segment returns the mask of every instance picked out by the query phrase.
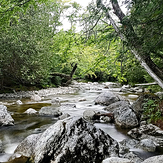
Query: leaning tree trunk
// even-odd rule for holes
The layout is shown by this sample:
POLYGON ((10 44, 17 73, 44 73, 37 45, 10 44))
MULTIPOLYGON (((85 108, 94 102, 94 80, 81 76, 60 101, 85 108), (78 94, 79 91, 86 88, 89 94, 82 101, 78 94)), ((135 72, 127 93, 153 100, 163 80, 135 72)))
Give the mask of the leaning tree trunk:
POLYGON ((141 45, 134 40, 138 40, 138 38, 130 22, 126 17, 124 20, 125 15, 122 11, 118 4, 117 0, 110 0, 112 4, 114 12, 114 13, 119 19, 122 25, 126 26, 125 27, 123 31, 120 31, 120 30, 113 19, 112 18, 109 12, 109 11, 102 2, 101 0, 97 0, 97 7, 102 8, 113 27, 118 34, 121 39, 121 40, 126 41, 129 43, 129 47, 131 51, 139 62, 140 62, 142 66, 146 71, 158 84, 162 89, 163 87, 163 80, 162 82, 163 77, 163 73, 151 59, 149 55, 145 54, 142 54, 141 45))

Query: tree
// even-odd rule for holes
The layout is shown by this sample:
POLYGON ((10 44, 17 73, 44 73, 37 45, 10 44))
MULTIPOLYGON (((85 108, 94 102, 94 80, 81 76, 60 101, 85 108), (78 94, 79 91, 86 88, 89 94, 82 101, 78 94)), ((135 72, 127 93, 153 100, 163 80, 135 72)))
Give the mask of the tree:
POLYGON ((33 0, 8 0, 10 1, 5 0, 1 0, 0 3, 0 26, 7 23, 10 23, 10 20, 13 19, 18 19, 19 15, 19 11, 23 12, 24 13, 26 12, 27 8, 31 5, 35 6, 35 7, 40 3, 48 1, 46 0, 35 0, 37 1, 33 0))
POLYGON ((35 8, 31 5, 27 10, 25 14, 19 11, 19 18, 17 21, 13 21, 11 17, 10 22, 10 26, 6 26, 4 23, 5 28, 0 31, 0 63, 0 67, 1 85, 3 88, 3 84, 9 85, 17 84, 28 85, 33 84, 37 84, 42 85, 40 84, 48 83, 50 77, 50 73, 52 62, 53 53, 51 49, 53 42, 53 35, 55 31, 56 26, 60 25, 59 21, 60 17, 61 7, 56 0, 54 3, 49 1, 45 4, 39 4, 39 7, 35 8), (53 17, 54 14, 55 20, 53 17))
MULTIPOLYGON (((117 25, 115 20, 113 19, 111 15, 111 11, 107 4, 103 4, 101 0, 97 0, 97 7, 98 9, 102 9, 108 19, 121 39, 122 40, 126 43, 129 48, 134 55, 144 68, 149 74, 158 84, 162 89, 163 87, 163 72, 162 70, 152 59, 151 51, 149 51, 145 50, 143 46, 146 42, 147 38, 143 39, 144 38, 140 35, 139 34, 140 30, 132 23, 131 19, 124 14, 121 9, 119 5, 117 0, 110 0, 114 13, 118 18, 121 25, 122 26, 117 25)), ((163 8, 160 1, 156 1, 152 3, 150 0, 146 0, 146 1, 145 5, 149 5, 155 7, 155 10, 153 10, 153 15, 149 18, 151 18, 150 22, 156 22, 160 23, 160 17, 162 17, 162 14, 163 8), (158 8, 159 4, 161 7, 158 8)), ((135 6, 135 4, 141 11, 143 4, 139 5, 136 4, 140 4, 139 1, 131 1, 133 2, 132 7, 133 10, 135 6)), ((141 24, 144 24, 144 19, 140 17, 139 21, 141 21, 141 24)), ((158 28, 157 32, 159 32, 162 36, 162 30, 158 28)), ((157 51, 159 47, 157 45, 159 44, 156 44, 157 48, 156 47, 157 51)), ((160 25, 157 27, 160 28, 160 25)), ((158 42, 160 43, 162 39, 160 41, 158 42)), ((132 16, 132 11, 131 14, 132 16)), ((158 54, 157 57, 159 56, 158 54)))

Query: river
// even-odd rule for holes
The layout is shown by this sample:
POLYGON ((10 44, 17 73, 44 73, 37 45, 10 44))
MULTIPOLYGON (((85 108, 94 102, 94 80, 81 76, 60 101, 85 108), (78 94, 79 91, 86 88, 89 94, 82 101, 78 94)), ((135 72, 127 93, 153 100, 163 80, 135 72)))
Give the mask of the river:
MULTIPOLYGON (((4 147, 4 153, 0 153, 0 162, 7 162, 9 158, 14 152, 15 149, 20 142, 29 135, 42 132, 49 126, 57 121, 57 119, 51 116, 29 115, 23 113, 29 108, 32 108, 39 111, 41 107, 51 105, 51 99, 55 98, 59 98, 62 103, 74 104, 77 106, 68 110, 68 108, 62 109, 62 112, 70 114, 71 116, 82 115, 85 110, 90 109, 95 109, 99 111, 105 107, 103 106, 93 104, 95 99, 101 92, 109 90, 103 84, 95 84, 83 84, 82 89, 74 93, 68 94, 51 94, 45 97, 39 102, 34 102, 27 98, 22 98, 21 100, 23 104, 19 105, 15 102, 19 99, 10 99, 6 100, 4 99, 0 100, 1 103, 6 105, 13 118, 15 122, 15 126, 0 127, 0 139, 4 147)), ((95 126, 102 129, 118 142, 128 138, 127 133, 128 130, 123 130, 118 128, 113 124, 99 123, 95 123, 95 126)), ((140 149, 131 149, 142 158, 147 158, 154 155, 157 155, 157 153, 152 153, 144 151, 140 149)), ((119 92, 119 88, 112 88, 111 90, 122 95, 123 96, 127 97, 128 95, 119 92)), ((129 99, 131 103, 136 99, 129 99)))

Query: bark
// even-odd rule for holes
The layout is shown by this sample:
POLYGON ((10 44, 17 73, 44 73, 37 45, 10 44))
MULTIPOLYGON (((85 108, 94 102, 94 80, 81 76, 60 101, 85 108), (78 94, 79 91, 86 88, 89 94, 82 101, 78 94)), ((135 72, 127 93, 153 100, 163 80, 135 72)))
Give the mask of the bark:
POLYGON ((71 71, 70 75, 65 74, 61 73, 55 72, 50 75, 55 76, 59 76, 66 79, 67 80, 66 83, 65 83, 62 85, 67 86, 71 83, 72 79, 73 76, 77 68, 77 62, 73 67, 72 71, 71 71))
POLYGON ((117 1, 118 0, 109 0, 111 1, 114 12, 114 13, 119 19, 121 24, 124 25, 125 28, 121 32, 118 26, 117 26, 115 22, 112 18, 107 8, 103 5, 101 0, 98 0, 98 7, 100 6, 103 10, 106 14, 106 18, 107 17, 117 33, 121 39, 121 40, 125 41, 129 43, 129 47, 131 51, 137 59, 141 64, 141 65, 147 72, 158 84, 162 89, 163 87, 163 80, 162 82, 163 76, 163 72, 159 68, 151 59, 149 54, 143 54, 143 49, 142 51, 141 43, 138 41, 139 39, 134 31, 134 30, 131 23, 130 22, 126 17, 125 19, 125 15, 122 11, 117 1), (100 5, 99 4, 100 2, 100 5))

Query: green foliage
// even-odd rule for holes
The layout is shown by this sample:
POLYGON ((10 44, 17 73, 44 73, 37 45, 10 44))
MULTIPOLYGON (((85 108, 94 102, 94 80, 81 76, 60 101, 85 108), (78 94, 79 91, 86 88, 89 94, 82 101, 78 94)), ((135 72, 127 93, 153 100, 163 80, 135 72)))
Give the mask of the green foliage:
POLYGON ((26 14, 19 13, 19 17, 18 22, 10 22, 10 26, 6 26, 0 32, 1 37, 0 38, 0 60, 1 64, 0 65, 1 75, 3 79, 5 84, 10 85, 14 83, 27 84, 43 84, 47 83, 50 76, 51 62, 53 55, 54 55, 51 50, 52 43, 52 39, 55 28, 59 23, 59 12, 58 17, 54 22, 51 12, 56 14, 60 7, 53 2, 48 3, 39 5, 39 8, 35 8, 31 6, 27 9, 26 14))
POLYGON ((0 5, 0 26, 1 28, 5 24, 10 23, 11 20, 15 20, 17 21, 19 17, 19 12, 21 12, 25 13, 30 5, 33 5, 36 9, 36 6, 40 4, 41 3, 48 1, 46 0, 18 0, 1 0, 0 5))
POLYGON ((160 119, 162 114, 159 108, 159 101, 157 100, 147 99, 143 105, 144 111, 144 113, 143 113, 146 118, 147 118, 149 123, 153 122, 154 123, 160 119))

